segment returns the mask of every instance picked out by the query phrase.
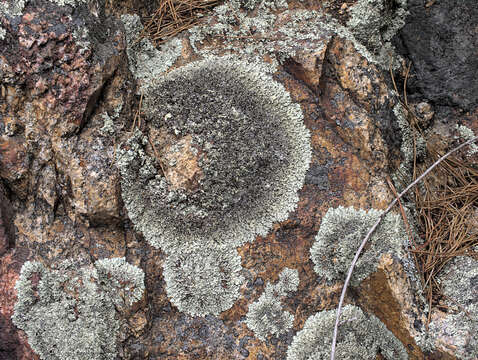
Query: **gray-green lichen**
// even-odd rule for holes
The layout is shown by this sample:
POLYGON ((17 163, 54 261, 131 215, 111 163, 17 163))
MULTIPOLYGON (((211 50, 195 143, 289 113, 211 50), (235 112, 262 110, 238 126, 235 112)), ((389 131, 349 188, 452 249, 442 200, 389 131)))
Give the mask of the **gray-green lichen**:
MULTIPOLYGON (((349 267, 356 252, 366 234, 382 213, 373 209, 366 211, 361 209, 357 210, 351 207, 347 208, 340 206, 329 209, 323 218, 315 242, 310 250, 311 258, 315 264, 314 269, 319 276, 323 276, 329 281, 344 281, 349 267)), ((401 258, 405 257, 405 248, 408 243, 407 234, 401 218, 398 214, 388 213, 369 240, 367 249, 365 249, 356 264, 351 280, 351 284, 357 285, 375 271, 381 255, 388 253, 401 258)))
POLYGON ((285 220, 298 202, 297 191, 302 187, 311 156, 310 135, 303 123, 300 105, 293 103, 282 85, 272 79, 270 75, 261 72, 252 64, 228 56, 209 58, 189 64, 171 72, 152 83, 143 100, 143 108, 146 120, 154 128, 162 128, 179 138, 191 135, 193 144, 203 155, 199 155, 199 164, 204 175, 199 181, 199 190, 193 191, 172 188, 152 158, 144 152, 148 141, 141 133, 135 133, 117 153, 122 179, 122 194, 130 219, 152 245, 170 253, 177 252, 180 246, 199 243, 238 246, 253 240, 257 234, 263 236, 267 234, 273 223, 285 220))
MULTIPOLYGON (((470 140, 476 136, 473 131, 469 128, 463 125, 458 125, 457 123, 456 128, 463 139, 467 141, 470 140)), ((478 146, 476 142, 469 145, 469 149, 467 153, 467 156, 471 156, 477 153, 478 153, 478 146)))
MULTIPOLYGON (((403 345, 385 326, 380 320, 373 315, 364 313, 360 308, 352 305, 346 305, 342 311, 336 349, 336 359, 351 360, 375 359, 378 352, 388 360, 402 360, 409 358, 403 345)), ((326 360, 330 358, 333 331, 336 317, 336 310, 321 311, 307 319, 302 330, 297 333, 287 352, 287 360, 326 360)))
POLYGON ((0 26, 0 40, 4 40, 6 34, 6 30, 0 26))
POLYGON ((163 274, 166 282, 166 291, 171 300, 179 310, 193 316, 204 316, 209 314, 216 315, 232 307, 239 295, 239 288, 245 279, 241 274, 241 259, 234 248, 228 247, 217 247, 213 248, 201 246, 192 246, 182 251, 168 255, 164 265, 164 270, 163 274))
POLYGON ((250 305, 246 318, 246 324, 254 333, 257 337, 264 342, 269 335, 276 336, 285 333, 293 326, 294 316, 288 312, 283 311, 280 297, 287 296, 287 293, 297 291, 299 280, 298 271, 286 268, 280 273, 279 280, 276 285, 267 284, 266 289, 259 299, 250 305))
POLYGON ((402 137, 402 143, 400 147, 400 152, 402 155, 403 159, 397 171, 391 176, 398 190, 400 190, 412 181, 413 167, 412 169, 414 153, 418 159, 426 154, 426 142, 424 138, 417 133, 415 137, 415 152, 413 146, 414 141, 413 130, 407 120, 406 111, 401 104, 398 104, 393 108, 393 112, 397 121, 402 137))
POLYGON ((49 1, 58 4, 56 5, 63 6, 67 6, 67 5, 75 7, 74 6, 84 3, 86 3, 89 1, 87 0, 51 0, 49 1))
POLYGON ((261 59, 266 55, 270 56, 272 63, 271 67, 275 69, 279 63, 301 51, 309 49, 315 52, 328 42, 333 33, 328 27, 324 25, 327 21, 325 16, 321 12, 301 10, 288 11, 286 1, 252 1, 250 6, 245 6, 239 1, 228 1, 215 8, 212 14, 205 23, 188 30, 189 39, 193 49, 203 55, 218 55, 225 50, 234 52, 242 57, 261 59), (220 47, 207 46, 205 40, 211 37, 217 37, 225 41, 220 47), (282 9, 281 15, 277 15, 277 9, 282 9), (199 44, 206 45, 199 51, 199 44), (246 11, 254 6, 254 12, 246 11), (286 17, 288 21, 283 21, 286 17), (278 22, 282 24, 278 27, 278 22))
POLYGON ((400 103, 393 108, 393 112, 397 120, 402 138, 402 141, 400 151, 403 159, 398 169, 392 176, 392 178, 396 187, 399 191, 402 189, 412 181, 414 154, 418 158, 423 157, 426 153, 426 142, 422 136, 417 133, 415 137, 415 152, 414 149, 414 139, 413 130, 406 118, 406 111, 400 103))
POLYGON ((459 256, 450 261, 439 274, 438 278, 440 282, 449 310, 445 318, 436 319, 430 323, 430 337, 436 339, 445 338, 453 348, 453 352, 458 359, 470 360, 478 358, 478 261, 468 256, 459 256))
MULTIPOLYGON (((395 53, 390 41, 399 28, 403 26, 406 13, 406 0, 399 0, 396 6, 389 6, 389 0, 360 0, 351 9, 351 14, 348 24, 344 26, 331 16, 320 11, 299 9, 287 10, 287 2, 252 1, 228 1, 214 9, 213 13, 205 23, 188 30, 189 39, 194 50, 198 51, 198 44, 205 44, 204 40, 210 37, 216 37, 225 40, 219 50, 206 45, 199 52, 203 54, 216 54, 220 51, 230 50, 243 56, 260 58, 269 54, 273 67, 295 55, 299 51, 308 51, 315 52, 326 45, 333 35, 337 34, 353 42, 357 51, 363 55, 369 61, 378 65, 383 69, 388 70, 390 60, 389 53, 395 53), (277 14, 277 9, 282 9, 281 13, 277 14)), ((395 69, 399 62, 395 54, 392 65, 395 69)))
MULTIPOLYGON (((20 16, 23 14, 23 10, 25 6, 28 2, 28 0, 7 0, 0 2, 0 12, 10 17, 20 16)), ((89 0, 49 0, 49 1, 58 5, 63 6, 67 5, 74 6, 78 5, 82 3, 85 3, 89 0)))
POLYGON ((0 3, 0 13, 4 14, 10 17, 18 16, 22 15, 23 11, 26 1, 24 0, 9 0, 1 2, 0 3))
POLYGON ((128 306, 142 297, 144 277, 142 270, 126 263, 124 258, 99 260, 92 266, 81 266, 73 261, 66 261, 57 265, 54 270, 49 270, 38 262, 27 262, 23 265, 19 279, 15 286, 18 298, 14 308, 13 323, 27 334, 29 344, 41 359, 50 360, 79 359, 116 359, 116 339, 119 332, 120 323, 116 316, 116 306, 128 306))
POLYGON ((126 14, 120 17, 125 25, 127 45, 127 52, 130 70, 137 79, 145 81, 142 85, 147 86, 148 81, 152 81, 167 70, 176 60, 181 53, 182 45, 180 39, 174 38, 162 45, 161 50, 156 49, 152 43, 147 39, 143 39, 137 41, 140 37, 141 32, 143 28, 139 16, 126 14))
MULTIPOLYGON (((407 8, 407 0, 360 0, 352 6, 349 12, 350 17, 345 27, 353 34, 355 39, 366 47, 374 57, 376 62, 385 70, 389 69, 390 61, 390 54, 394 54, 395 52, 391 44, 391 40, 398 30, 405 25, 405 19, 408 14, 407 8)), ((397 59, 393 59, 395 64, 398 64, 397 59)))
POLYGON ((107 136, 111 136, 115 134, 117 129, 115 125, 114 120, 118 118, 121 112, 123 107, 123 103, 120 103, 117 107, 113 109, 113 113, 110 115, 105 111, 101 116, 104 122, 104 124, 100 131, 103 135, 107 136))

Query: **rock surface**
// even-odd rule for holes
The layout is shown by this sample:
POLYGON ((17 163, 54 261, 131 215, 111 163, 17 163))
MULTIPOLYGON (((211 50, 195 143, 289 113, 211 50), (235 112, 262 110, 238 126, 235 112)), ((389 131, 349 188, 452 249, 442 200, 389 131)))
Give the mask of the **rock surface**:
POLYGON ((422 1, 416 0, 408 0, 410 14, 406 21, 406 25, 400 30, 399 41, 403 47, 401 53, 412 60, 416 77, 411 86, 418 88, 425 97, 437 104, 450 106, 457 105, 467 110, 474 110, 478 104, 478 86, 475 80, 478 67, 478 58, 473 55, 478 43, 478 10, 473 2, 467 1, 437 1, 429 2, 424 7, 422 1))
MULTIPOLYGON (((144 39, 131 51, 133 23, 105 15, 102 2, 64 1, 30 0, 18 15, 7 14, 0 2, 0 177, 6 189, 0 196, 0 359, 36 359, 24 333, 11 324, 16 294, 14 285, 26 260, 38 261, 48 267, 70 258, 91 264, 102 258, 122 257, 145 272, 146 297, 121 314, 122 324, 117 348, 119 359, 285 359, 288 347, 309 318, 323 310, 336 309, 342 282, 329 283, 315 272, 309 252, 326 211, 339 206, 383 210, 393 198, 385 179, 409 159, 403 151, 407 136, 394 109, 398 102, 381 62, 347 27, 357 12, 352 6, 369 5, 370 1, 320 3, 316 2, 249 1, 247 6, 232 0, 205 19, 204 24, 181 34, 158 50, 144 39), (163 268, 168 260, 163 252, 151 246, 134 228, 123 203, 117 159, 118 146, 131 136, 133 128, 150 129, 139 109, 141 94, 147 90, 149 76, 181 67, 204 56, 227 54, 260 61, 300 107, 311 138, 312 157, 296 207, 285 220, 274 224, 266 236, 260 236, 236 249, 242 266, 238 299, 230 309, 216 316, 192 317, 179 311, 167 295, 163 268), (285 267, 299 270, 299 289, 281 299, 282 310, 294 315, 293 327, 281 335, 260 340, 245 324, 249 306, 258 300, 269 282, 274 284, 285 267)), ((406 348, 409 359, 455 358, 452 344, 429 341, 424 332, 425 309, 407 260, 389 255, 381 257, 376 272, 348 292, 345 302, 357 305, 380 320, 406 348)), ((460 133, 453 127, 458 121, 476 133, 478 125, 475 87, 466 75, 458 81, 440 71, 428 81, 431 68, 423 66, 426 52, 446 45, 430 47, 427 39, 420 48, 409 45, 407 54, 413 61, 424 92, 412 98, 430 131, 429 140, 446 147, 460 133), (437 100, 466 107, 467 113, 453 107, 437 105, 437 100)), ((196 192, 204 175, 197 156, 203 149, 195 149, 190 137, 149 132, 153 145, 145 144, 148 153, 158 158, 162 172, 173 186, 196 192)), ((434 68, 473 73, 474 57, 462 63, 446 58, 432 59, 434 68)), ((121 1, 105 11, 117 15, 136 12, 145 15, 148 4, 121 1)), ((418 26, 416 20, 408 20, 401 37, 409 44, 415 41, 409 33, 418 26)), ((442 1, 423 11, 441 15, 453 1, 442 1)), ((438 16, 417 15, 419 9, 412 0, 411 18, 435 22, 438 16)), ((393 6, 383 8, 389 19, 399 15, 393 6)), ((468 24, 477 19, 472 9, 467 12, 468 24)), ((449 56, 468 52, 462 47, 449 56)))

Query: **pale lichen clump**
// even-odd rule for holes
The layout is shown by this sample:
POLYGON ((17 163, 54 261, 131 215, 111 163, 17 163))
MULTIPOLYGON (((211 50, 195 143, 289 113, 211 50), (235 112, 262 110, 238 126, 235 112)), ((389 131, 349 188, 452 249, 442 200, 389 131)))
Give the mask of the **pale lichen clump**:
POLYGON ((245 58, 252 58, 261 59, 267 54, 272 62, 271 67, 275 71, 279 63, 305 49, 310 49, 315 52, 327 43, 333 34, 333 29, 325 25, 328 21, 327 17, 316 11, 299 10, 289 11, 287 1, 228 1, 223 4, 214 8, 212 14, 205 23, 188 30, 188 35, 192 48, 203 56, 212 55, 218 55, 225 50, 229 50, 245 58), (205 40, 211 37, 217 37, 225 41, 220 48, 208 46, 205 40), (282 22, 280 27, 276 27, 276 23, 289 14, 288 21, 282 22), (276 15, 279 9, 282 15, 276 15))
MULTIPOLYGON (((315 242, 310 250, 311 258, 315 264, 314 269, 319 276, 323 276, 329 281, 344 281, 349 267, 360 244, 368 231, 380 216, 381 212, 373 209, 366 211, 361 209, 357 210, 351 207, 347 208, 341 206, 329 209, 323 218, 315 242)), ((388 253, 399 258, 404 258, 406 246, 408 242, 407 233, 400 215, 389 213, 371 236, 368 248, 364 250, 356 264, 351 280, 352 285, 357 285, 375 271, 381 255, 388 253)))
POLYGON ((298 271, 286 268, 280 273, 279 280, 276 285, 267 284, 265 291, 258 300, 250 305, 246 318, 246 323, 249 329, 251 329, 258 338, 265 341, 268 335, 276 336, 285 333, 293 326, 294 316, 288 312, 282 310, 281 297, 287 296, 287 293, 297 291, 299 280, 298 271))
POLYGON ((26 2, 25 0, 7 1, 9 0, 0 2, 0 13, 4 14, 10 17, 19 16, 23 15, 23 10, 26 2))
POLYGON ((453 352, 458 359, 470 360, 475 359, 478 355, 478 339, 476 335, 478 334, 478 261, 468 256, 459 256, 450 261, 439 274, 439 280, 449 308, 448 313, 445 318, 435 320, 430 323, 430 337, 436 339, 446 339, 453 348, 453 352))
MULTIPOLYGON (((168 256, 165 267, 168 294, 178 307, 193 315, 211 313, 217 314, 233 304, 232 295, 238 296, 237 286, 231 286, 227 291, 227 300, 220 309, 212 305, 199 309, 199 299, 206 297, 205 293, 191 294, 191 304, 183 305, 182 294, 184 288, 179 287, 170 267, 183 253, 191 253, 192 248, 207 247, 213 252, 222 247, 235 251, 236 247, 254 239, 256 235, 265 236, 274 223, 285 220, 298 202, 298 190, 302 187, 311 158, 310 135, 303 123, 300 105, 294 104, 282 85, 278 83, 259 65, 243 61, 231 56, 208 58, 188 64, 161 77, 147 86, 143 101, 143 111, 151 133, 165 133, 176 139, 190 139, 191 153, 196 154, 202 175, 197 179, 197 187, 193 189, 174 186, 156 157, 146 151, 151 142, 142 132, 136 131, 117 151, 117 163, 121 173, 122 194, 130 219, 150 244, 165 251, 168 256)), ((211 279, 222 277, 213 261, 218 253, 210 256, 192 256, 185 266, 209 269, 211 279)), ((193 281, 194 272, 184 268, 184 275, 193 281)), ((222 294, 225 289, 209 288, 210 293, 222 294)), ((231 284, 235 284, 237 278, 226 272, 231 284)))
POLYGON ((142 270, 127 263, 124 258, 98 260, 93 266, 81 266, 73 261, 66 261, 57 265, 54 270, 49 270, 38 262, 27 262, 23 265, 19 279, 15 286, 18 296, 12 319, 14 324, 26 333, 30 346, 44 360, 83 359, 117 359, 116 340, 119 333, 120 323, 117 317, 117 308, 127 307, 142 297, 144 290, 144 274, 142 270))
POLYGON ((153 159, 145 150, 148 140, 138 132, 117 152, 122 178, 122 194, 130 219, 152 245, 170 253, 176 253, 181 245, 205 243, 238 246, 253 240, 256 235, 266 235, 273 223, 285 220, 298 202, 297 191, 302 187, 311 157, 310 134, 303 124, 300 106, 293 103, 282 85, 274 81, 269 75, 259 72, 254 65, 231 57, 214 57, 192 63, 170 72, 151 85, 143 101, 146 120, 153 128, 162 129, 179 138, 190 135, 199 155, 199 163, 204 176, 198 180, 199 188, 195 190, 176 189, 170 185, 153 159))
MULTIPOLYGON (((28 1, 24 0, 6 0, 1 2, 0 3, 0 12, 10 17, 21 16, 23 13, 24 8, 28 1)), ((75 6, 81 4, 87 3, 88 0, 48 0, 51 2, 56 4, 60 6, 67 6, 65 5, 75 6)))
MULTIPOLYGON (((463 125, 458 125, 457 123, 456 127, 461 137, 466 141, 468 141, 472 139, 476 136, 473 131, 469 128, 463 125)), ((467 153, 467 156, 471 156, 477 153, 478 153, 478 145, 475 144, 477 143, 473 143, 469 145, 469 149, 467 153)))
MULTIPOLYGON (((335 355, 337 359, 345 360, 358 359, 375 359, 379 352, 386 360, 404 360, 409 358, 403 345, 385 326, 380 320, 373 315, 364 313, 359 307, 348 305, 343 308, 339 330, 335 355)), ((321 311, 307 319, 302 330, 297 333, 287 352, 287 360, 326 360, 330 358, 333 331, 336 317, 336 310, 321 311)))
POLYGON ((392 176, 394 183, 398 190, 400 190, 407 184, 413 181, 412 177, 414 157, 418 160, 426 154, 426 140, 419 134, 413 135, 413 130, 406 117, 407 116, 405 108, 400 103, 393 107, 393 112, 397 120, 397 124, 399 125, 402 141, 400 151, 403 158, 397 171, 392 176))
POLYGON ((166 283, 166 290, 173 303, 177 306, 178 310, 193 316, 204 316, 209 314, 216 315, 232 307, 237 298, 240 285, 244 282, 244 278, 241 274, 241 259, 235 249, 229 247, 213 248, 198 246, 188 248, 181 252, 177 252, 167 257, 164 266, 164 276, 166 283))
POLYGON ((180 56, 182 48, 181 39, 175 38, 162 45, 161 50, 156 49, 154 45, 147 38, 139 38, 143 28, 139 16, 126 14, 120 17, 125 27, 126 32, 128 63, 129 61, 129 68, 133 75, 139 80, 143 80, 141 86, 148 87, 148 82, 155 79, 166 71, 176 60, 180 56))
POLYGON ((388 70, 391 60, 394 67, 398 66, 398 60, 390 57, 390 54, 395 54, 391 41, 399 29, 405 25, 405 19, 408 14, 407 7, 407 0, 360 0, 350 8, 349 14, 350 18, 347 22, 346 27, 352 34, 359 43, 364 45, 373 56, 375 62, 379 64, 384 70, 388 70))
POLYGON ((194 50, 202 54, 217 54, 216 50, 231 50, 242 55, 260 58, 268 54, 274 66, 304 50, 314 52, 327 44, 332 36, 337 34, 353 42, 356 50, 369 61, 388 71, 390 63, 390 54, 394 54, 392 68, 398 68, 399 58, 391 44, 391 39, 404 24, 407 13, 405 0, 390 1, 386 0, 359 0, 350 9, 350 17, 345 27, 333 17, 320 11, 300 9, 288 10, 287 1, 241 1, 233 0, 216 7, 207 21, 188 30, 190 42, 194 50), (220 49, 207 46, 205 40, 210 37, 217 37, 225 41, 220 49), (241 39, 239 45, 237 39, 241 39))

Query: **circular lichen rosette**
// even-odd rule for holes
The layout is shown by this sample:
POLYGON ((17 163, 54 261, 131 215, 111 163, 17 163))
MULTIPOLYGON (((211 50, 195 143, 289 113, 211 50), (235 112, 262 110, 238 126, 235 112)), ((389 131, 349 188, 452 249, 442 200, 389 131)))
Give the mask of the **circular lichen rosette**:
POLYGON ((122 178, 122 194, 130 219, 152 245, 170 253, 176 252, 179 246, 198 243, 237 246, 253 240, 256 235, 266 235, 273 223, 285 220, 298 202, 298 190, 302 187, 311 156, 310 135, 304 124, 300 106, 292 102, 286 89, 268 74, 265 67, 230 56, 209 58, 191 63, 168 73, 146 87, 142 107, 146 119, 144 132, 136 131, 120 148, 117 154, 122 178))
POLYGON ((185 312, 192 316, 204 316, 209 314, 216 315, 231 308, 239 295, 239 289, 244 280, 242 274, 241 259, 234 248, 224 246, 212 248, 197 245, 167 256, 164 266, 164 276, 168 295, 181 312, 185 312))

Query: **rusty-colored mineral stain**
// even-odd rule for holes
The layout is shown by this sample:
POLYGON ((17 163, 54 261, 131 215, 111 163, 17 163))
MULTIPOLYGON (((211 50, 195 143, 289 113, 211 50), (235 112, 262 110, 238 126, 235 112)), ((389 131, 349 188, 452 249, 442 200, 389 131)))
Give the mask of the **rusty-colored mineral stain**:
POLYGON ((197 146, 193 144, 193 139, 191 135, 187 135, 179 138, 168 132, 165 128, 157 129, 152 127, 149 132, 149 137, 152 153, 157 160, 164 175, 172 189, 181 189, 191 191, 199 189, 199 181, 203 176, 203 172, 199 165, 200 156, 204 154, 197 146))
MULTIPOLYGON (((413 325, 415 319, 411 317, 413 304, 411 299, 412 293, 406 280, 407 276, 402 267, 390 254, 386 254, 381 258, 376 272, 372 274, 360 284, 358 301, 362 308, 378 317, 387 327, 404 345, 411 360, 421 360, 425 358, 412 336, 415 332, 413 325)), ((425 318, 419 320, 425 321, 425 318)))

